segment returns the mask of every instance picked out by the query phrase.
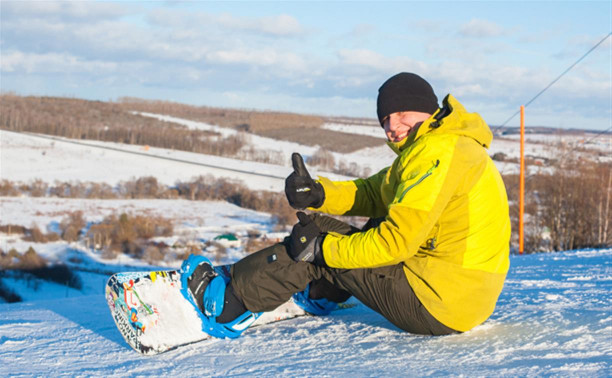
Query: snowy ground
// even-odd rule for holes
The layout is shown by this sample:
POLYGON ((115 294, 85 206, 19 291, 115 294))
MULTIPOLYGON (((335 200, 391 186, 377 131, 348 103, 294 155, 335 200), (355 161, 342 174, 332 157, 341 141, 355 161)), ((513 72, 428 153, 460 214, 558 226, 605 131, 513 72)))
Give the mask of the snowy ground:
POLYGON ((73 141, 63 138, 51 138, 1 131, 0 140, 2 147, 0 153, 0 178, 18 182, 27 182, 37 179, 50 183, 61 181, 104 182, 114 186, 119 182, 147 176, 155 176, 159 182, 171 186, 177 181, 188 181, 199 176, 209 175, 247 182, 250 188, 257 190, 281 190, 285 178, 291 171, 290 167, 285 167, 253 162, 247 163, 237 160, 214 156, 158 148, 93 141, 73 141), (223 168, 235 169, 231 171, 223 168))
MULTIPOLYGON (((599 160, 608 161, 612 158, 610 154, 612 147, 612 138, 609 134, 601 135, 590 133, 571 135, 547 134, 526 134, 525 139, 525 156, 533 160, 559 159, 564 154, 573 154, 579 153, 583 156, 592 158, 595 154, 599 160)), ((506 154, 506 159, 512 159, 518 162, 520 155, 520 134, 510 134, 502 136, 495 136, 488 151, 490 156, 500 153, 506 154)), ((324 129, 347 133, 355 133, 384 139, 385 135, 379 126, 353 126, 345 124, 328 123, 324 125, 324 129)), ((371 157, 392 159, 393 155, 385 156, 386 145, 373 149, 362 150, 345 156, 351 161, 361 155, 374 155, 371 157)), ((519 172, 519 164, 512 162, 494 161, 501 174, 513 174, 519 172)), ((544 166, 533 166, 526 166, 530 173, 547 168, 544 166)))
MULTIPOLYGON (((129 348, 118 333, 109 313, 103 294, 103 286, 110 272, 151 268, 145 264, 123 256, 113 260, 103 260, 98 252, 85 248, 82 244, 61 242, 42 244, 27 243, 17 237, 0 234, 2 249, 15 248, 21 252, 31 246, 50 261, 80 261, 72 264, 84 284, 83 290, 78 290, 45 281, 3 277, 2 282, 21 295, 26 303, 0 304, 0 376, 16 375, 86 375, 107 376, 180 374, 186 376, 266 375, 285 376, 339 375, 374 376, 423 375, 513 376, 536 375, 609 376, 612 353, 612 318, 610 296, 612 285, 612 249, 517 256, 511 256, 511 269, 496 310, 489 321, 465 334, 436 338, 413 336, 399 331, 380 316, 361 305, 321 318, 301 318, 249 330, 238 340, 211 340, 183 347, 156 357, 142 357, 129 348)), ((270 216, 220 202, 195 202, 179 200, 68 200, 52 198, 0 198, 3 214, 11 214, 15 224, 53 229, 66 211, 84 209, 88 222, 94 222, 109 214, 124 211, 133 213, 158 212, 175 220, 175 237, 202 242, 228 230, 243 237, 249 229, 274 235, 270 216)), ((232 248, 221 262, 234 261, 244 255, 243 248, 232 248)), ((163 266, 177 268, 181 261, 167 261, 163 266)))
MULTIPOLYGON (((199 176, 210 176, 244 182, 250 189, 260 190, 283 191, 284 181, 291 171, 290 160, 291 151, 308 151, 313 148, 294 144, 293 148, 286 148, 286 166, 276 165, 152 147, 95 141, 72 140, 64 138, 23 134, 0 130, 0 178, 16 182, 30 182, 38 179, 48 183, 61 182, 102 182, 114 185, 120 182, 147 176, 155 176, 160 183, 173 186, 177 181, 188 181, 199 176)), ((348 179, 348 177, 310 169, 314 177, 319 174, 334 179, 348 179)), ((305 158, 315 151, 304 153, 305 158)))
MULTIPOLYGON (((512 256, 512 266, 497 308, 490 321, 465 334, 436 338, 412 336, 399 331, 380 316, 361 305, 322 318, 306 317, 249 330, 238 341, 214 340, 191 345, 156 357, 143 357, 130 350, 117 331, 103 297, 103 286, 110 272, 150 269, 149 265, 122 255, 109 261, 102 258, 101 253, 80 242, 30 243, 17 236, 0 233, 0 248, 24 253, 30 246, 49 261, 68 263, 84 283, 81 290, 38 279, 25 279, 10 275, 1 278, 3 284, 18 293, 26 302, 13 304, 0 303, 0 376, 21 375, 49 376, 64 375, 91 376, 161 375, 169 373, 188 376, 265 375, 285 376, 340 375, 373 376, 421 375, 514 376, 535 375, 610 376, 612 356, 612 311, 610 295, 612 287, 612 249, 518 256, 512 256)), ((0 130, 0 178, 15 181, 89 181, 111 183, 152 175, 168 186, 204 174, 246 181, 251 189, 282 190, 284 178, 290 171, 289 164, 278 166, 154 148, 88 141, 53 140, 0 130)), ((252 230, 276 240, 287 233, 275 230, 271 215, 243 209, 224 202, 198 202, 182 200, 101 200, 5 197, 0 198, 0 225, 38 226, 43 231, 56 231, 62 219, 71 211, 82 210, 89 225, 111 214, 158 214, 173 220, 174 236, 159 239, 167 244, 203 243, 227 231, 236 234, 243 243, 219 256, 208 250, 203 253, 223 264, 244 257, 244 241, 252 230)), ((395 158, 386 145, 336 157, 377 171, 395 158)), ((308 157, 316 148, 262 138, 255 144, 279 151, 288 163, 291 152, 297 151, 308 157)), ((495 140, 489 154, 499 151, 511 157, 519 156, 517 140, 501 139, 495 140)), ((546 158, 544 144, 532 143, 527 152, 546 158)), ((175 269, 181 263, 171 255, 158 266, 175 269)), ((516 172, 516 163, 497 163, 502 173, 516 172)), ((174 119, 192 128, 215 129, 215 126, 174 119)))
MULTIPOLYGON (((161 216, 171 220, 174 226, 173 236, 154 238, 158 242, 163 242, 168 245, 193 243, 200 246, 222 234, 232 233, 242 240, 246 240, 249 232, 255 232, 273 238, 280 237, 275 230, 275 225, 270 214, 244 209, 226 202, 214 201, 164 200, 110 200, 10 197, 0 197, 0 208, 3 214, 2 223, 31 227, 35 225, 44 232, 59 232, 59 224, 70 212, 82 210, 84 219, 89 225, 101 222, 106 216, 124 213, 131 215, 161 216)), ((85 242, 69 243, 62 241, 51 243, 36 243, 23 241, 19 235, 0 233, 0 248, 6 252, 13 249, 22 254, 31 246, 37 253, 52 263, 65 262, 74 253, 80 253, 79 259, 86 261, 78 268, 91 269, 93 264, 98 269, 100 264, 121 265, 146 265, 123 255, 113 260, 101 260, 100 253, 86 248, 85 242)), ((230 263, 243 256, 243 249, 229 248, 223 256, 210 255, 211 260, 221 263, 230 263)), ((170 259, 160 262, 160 266, 178 267, 181 262, 170 259)), ((87 233, 87 226, 82 232, 87 233)))
MULTIPOLYGON (((121 181, 147 176, 154 176, 163 184, 172 185, 179 181, 187 181, 202 175, 209 175, 242 181, 254 190, 282 191, 285 177, 291 172, 290 157, 292 152, 300 152, 307 160, 318 148, 251 135, 246 138, 248 146, 277 154, 285 161, 284 165, 267 164, 151 147, 94 141, 71 140, 63 138, 53 138, 14 133, 1 130, 0 135, 0 178, 18 182, 28 182, 38 179, 50 183, 57 181, 79 181, 102 182, 114 185, 121 181)), ((563 152, 553 142, 564 142, 568 153, 580 147, 587 147, 597 152, 610 151, 610 139, 607 135, 595 139, 583 146, 584 136, 573 136, 527 135, 525 155, 532 159, 550 159, 563 152)), ((333 153, 336 162, 353 163, 361 169, 368 168, 374 173, 389 165, 396 156, 385 144, 378 147, 367 148, 348 154, 333 153)), ((515 136, 495 138, 489 150, 490 156, 502 151, 509 159, 519 159, 519 143, 515 136)), ((215 131, 227 135, 237 131, 206 124, 168 116, 142 113, 144 115, 181 124, 189 128, 215 131)), ((384 133, 377 127, 328 124, 324 127, 337 131, 359 133, 384 138, 384 133)), ((518 173, 519 167, 516 162, 494 162, 502 174, 518 173)), ((346 177, 319 171, 311 166, 312 177, 320 175, 334 179, 345 179, 346 177)), ((531 165, 527 167, 530 173, 547 167, 531 165)), ((599 159, 611 159, 606 153, 599 159)))
POLYGON ((130 349, 118 333, 109 313, 102 293, 59 300, 45 300, 14 304, 0 304, 0 376, 19 375, 55 376, 60 375, 130 376, 135 375, 226 376, 244 375, 303 376, 323 375, 390 376, 466 375, 471 376, 533 376, 552 375, 606 377, 611 375, 612 347, 612 319, 610 297, 612 285, 612 249, 595 251, 578 251, 512 257, 510 274, 494 315, 484 324, 464 334, 441 337, 412 336, 396 329, 380 316, 361 305, 323 317, 305 317, 252 329, 236 340, 212 340, 186 346, 155 357, 143 357, 130 349))

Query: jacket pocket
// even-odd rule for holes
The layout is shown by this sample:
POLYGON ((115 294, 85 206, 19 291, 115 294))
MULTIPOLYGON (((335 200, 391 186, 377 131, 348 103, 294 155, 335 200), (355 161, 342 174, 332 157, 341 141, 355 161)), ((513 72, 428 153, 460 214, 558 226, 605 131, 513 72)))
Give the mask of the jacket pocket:
POLYGON ((432 175, 434 170, 439 166, 440 161, 436 159, 435 163, 433 163, 432 167, 415 182, 406 188, 402 193, 397 202, 402 202, 403 199, 408 192, 413 188, 418 185, 428 177, 432 175))

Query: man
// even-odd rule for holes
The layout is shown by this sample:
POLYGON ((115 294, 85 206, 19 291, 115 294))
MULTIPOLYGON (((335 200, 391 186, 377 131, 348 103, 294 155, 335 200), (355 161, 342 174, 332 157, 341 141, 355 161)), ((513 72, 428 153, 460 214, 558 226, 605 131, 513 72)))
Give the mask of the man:
POLYGON ((392 165, 369 178, 338 182, 322 178, 316 181, 311 178, 299 154, 292 156, 294 171, 286 180, 286 196, 295 209, 308 209, 331 214, 368 216, 372 218, 361 231, 335 219, 315 214, 298 213, 299 222, 284 242, 257 252, 236 263, 224 279, 201 256, 185 261, 185 283, 209 325, 209 332, 217 336, 236 337, 252 322, 259 312, 272 310, 293 296, 308 311, 314 314, 323 314, 352 295, 403 330, 417 334, 442 335, 466 331, 483 322, 492 314, 509 266, 510 224, 506 191, 500 175, 486 151, 492 140, 491 130, 477 113, 468 113, 453 96, 447 94, 440 109, 433 89, 422 77, 411 73, 400 73, 387 80, 378 91, 377 114, 391 147, 398 155, 392 165))

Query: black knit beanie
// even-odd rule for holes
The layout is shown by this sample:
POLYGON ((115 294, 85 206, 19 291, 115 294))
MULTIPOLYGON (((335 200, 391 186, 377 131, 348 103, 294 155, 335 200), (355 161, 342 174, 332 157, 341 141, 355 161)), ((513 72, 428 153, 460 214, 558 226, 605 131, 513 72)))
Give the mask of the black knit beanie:
POLYGON ((425 80, 416 74, 403 72, 395 75, 390 78, 380 87, 377 102, 377 113, 380 124, 383 125, 383 119, 393 113, 404 111, 415 111, 433 114, 438 108, 438 100, 430 84, 425 80))

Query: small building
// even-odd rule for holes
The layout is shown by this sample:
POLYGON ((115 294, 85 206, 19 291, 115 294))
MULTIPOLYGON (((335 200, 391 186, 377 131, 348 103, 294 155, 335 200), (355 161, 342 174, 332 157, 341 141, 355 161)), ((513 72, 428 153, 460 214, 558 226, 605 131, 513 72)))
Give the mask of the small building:
POLYGON ((241 243, 239 239, 234 234, 230 233, 225 233, 227 234, 222 234, 215 237, 213 240, 218 243, 228 248, 236 248, 241 246, 241 243))

